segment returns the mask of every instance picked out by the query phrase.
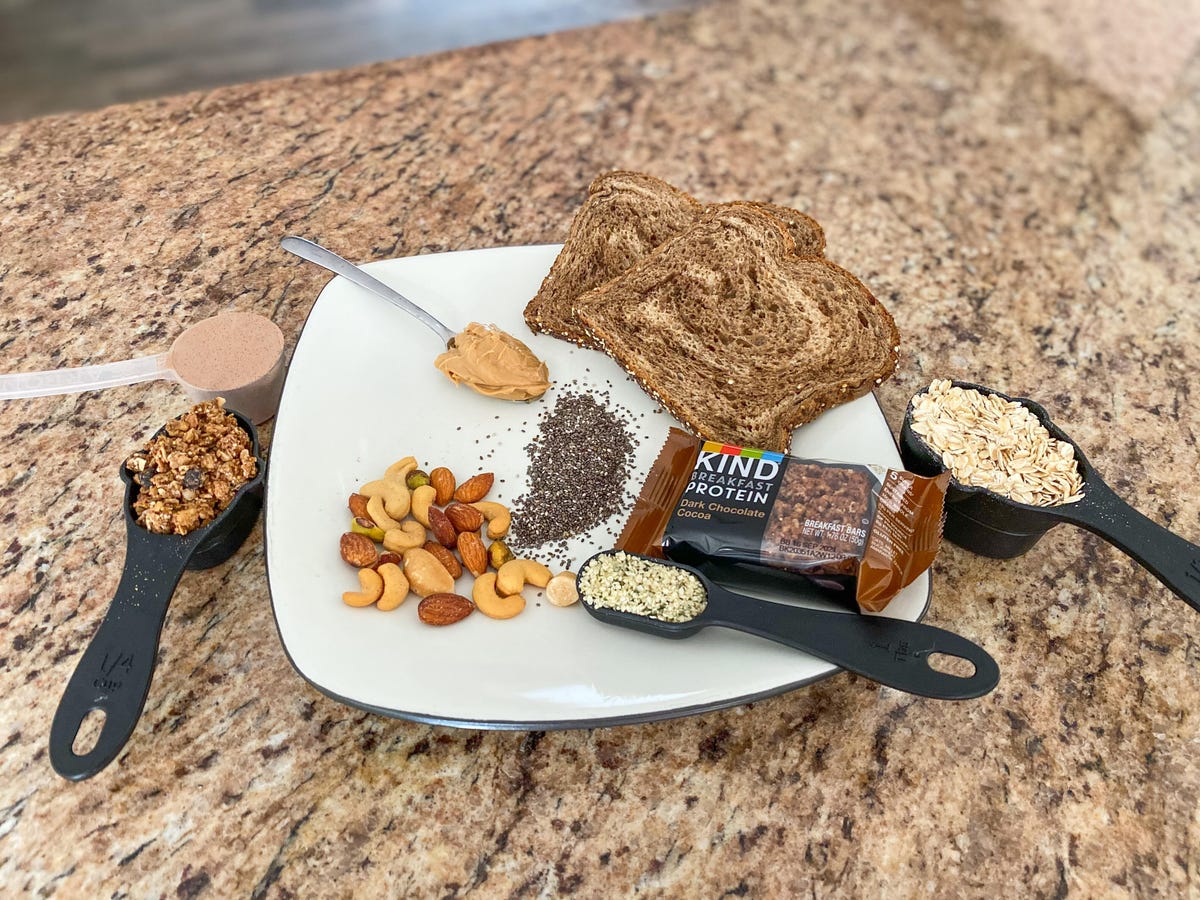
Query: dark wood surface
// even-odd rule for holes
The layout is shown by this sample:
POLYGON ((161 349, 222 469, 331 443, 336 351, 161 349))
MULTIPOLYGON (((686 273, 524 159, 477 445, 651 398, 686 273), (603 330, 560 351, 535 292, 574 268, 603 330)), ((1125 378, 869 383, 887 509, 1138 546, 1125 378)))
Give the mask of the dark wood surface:
POLYGON ((57 112, 95 109, 111 104, 236 83, 404 57, 561 30, 698 4, 698 0, 453 0, 439 3, 416 0, 150 0, 0 0, 0 122, 11 122, 57 112))

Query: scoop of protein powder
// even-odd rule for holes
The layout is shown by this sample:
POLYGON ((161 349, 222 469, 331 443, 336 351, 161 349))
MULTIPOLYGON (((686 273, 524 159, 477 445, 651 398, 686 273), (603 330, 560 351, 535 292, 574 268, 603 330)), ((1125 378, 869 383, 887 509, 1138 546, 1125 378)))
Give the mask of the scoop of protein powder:
POLYGON ((197 402, 221 396, 225 398, 227 408, 238 410, 257 424, 271 418, 277 409, 283 381, 285 338, 276 324, 264 316, 240 311, 226 311, 196 323, 177 337, 167 355, 167 364, 192 399, 197 402))
POLYGON ((0 400, 73 393, 156 380, 169 380, 179 383, 194 403, 224 397, 227 408, 238 411, 258 425, 275 416, 283 384, 285 340, 281 331, 271 320, 258 314, 228 310, 194 324, 178 336, 168 352, 116 362, 35 372, 0 374, 0 400))

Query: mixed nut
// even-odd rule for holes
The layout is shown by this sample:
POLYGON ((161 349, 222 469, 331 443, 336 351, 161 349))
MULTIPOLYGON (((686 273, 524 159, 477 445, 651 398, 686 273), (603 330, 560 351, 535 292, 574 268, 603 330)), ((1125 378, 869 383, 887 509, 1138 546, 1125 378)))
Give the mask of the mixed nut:
POLYGON ((578 599, 573 572, 554 573, 539 561, 516 557, 504 541, 512 522, 511 512, 504 504, 484 499, 494 486, 494 473, 484 471, 458 483, 451 469, 439 466, 427 472, 419 468, 416 459, 410 455, 390 465, 382 478, 369 482, 349 496, 350 530, 341 535, 339 548, 342 559, 358 570, 359 590, 344 592, 343 601, 350 606, 391 610, 400 606, 411 592, 422 598, 417 613, 425 624, 444 626, 461 621, 476 609, 492 619, 509 619, 525 609, 524 589, 528 584, 546 590, 547 599, 555 606, 569 606, 578 599), (456 592, 456 583, 467 572, 473 577, 470 598, 456 592))

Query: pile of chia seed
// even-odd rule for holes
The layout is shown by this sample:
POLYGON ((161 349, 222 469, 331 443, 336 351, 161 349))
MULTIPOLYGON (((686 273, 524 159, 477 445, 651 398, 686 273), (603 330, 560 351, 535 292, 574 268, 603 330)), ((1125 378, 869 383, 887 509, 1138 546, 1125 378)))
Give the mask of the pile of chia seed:
POLYGON ((635 441, 626 424, 630 417, 611 410, 603 403, 610 398, 607 392, 593 394, 566 391, 539 419, 539 433, 525 448, 530 460, 523 482, 529 489, 513 503, 510 541, 514 546, 527 549, 544 548, 563 550, 566 541, 596 527, 627 506, 627 484, 634 457, 635 441))

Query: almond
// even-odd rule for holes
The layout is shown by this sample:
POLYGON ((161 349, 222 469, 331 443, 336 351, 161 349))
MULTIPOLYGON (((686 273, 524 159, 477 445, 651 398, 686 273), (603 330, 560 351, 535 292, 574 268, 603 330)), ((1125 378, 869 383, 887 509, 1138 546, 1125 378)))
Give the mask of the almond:
POLYGON ((458 535, 457 545, 463 564, 474 576, 478 577, 487 569, 488 561, 488 553, 478 533, 474 531, 464 531, 458 535))
POLYGON ((377 559, 377 550, 374 542, 366 535, 355 532, 345 532, 340 539, 340 552, 343 560, 353 566, 360 569, 373 567, 377 559))
POLYGON ((452 495, 454 499, 463 503, 471 503, 481 500, 492 488, 494 481, 494 473, 489 472, 476 475, 459 485, 452 495))
POLYGON ((399 565, 402 564, 402 557, 398 554, 390 551, 381 553, 372 568, 378 570, 380 566, 390 563, 399 565))
POLYGON ((435 488, 436 494, 435 502, 440 506, 444 506, 452 499, 455 492, 456 482, 454 475, 448 468, 439 467, 432 470, 429 474, 430 484, 435 488))
POLYGON ((457 539, 457 532, 446 513, 436 507, 432 506, 428 509, 429 527, 437 541, 445 547, 455 547, 457 539))
POLYGON ((471 600, 461 595, 453 593, 435 593, 423 598, 418 607, 418 615, 421 621, 429 625, 438 626, 444 626, 454 624, 466 618, 474 609, 474 605, 471 600))
POLYGON ((348 506, 354 518, 370 518, 367 506, 369 498, 359 493, 352 493, 349 497, 348 506))
POLYGON ((427 541, 424 545, 424 549, 436 558, 452 577, 456 580, 462 576, 462 566, 451 550, 436 541, 427 541))
POLYGON ((458 532, 478 532, 484 523, 484 516, 480 511, 471 506, 455 501, 445 508, 445 514, 458 532))

